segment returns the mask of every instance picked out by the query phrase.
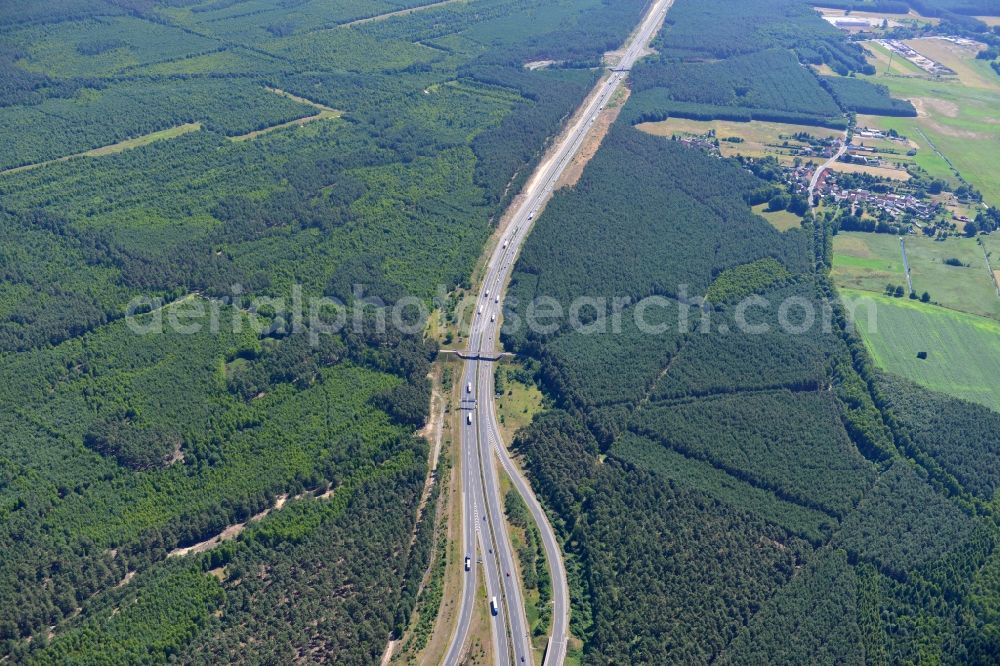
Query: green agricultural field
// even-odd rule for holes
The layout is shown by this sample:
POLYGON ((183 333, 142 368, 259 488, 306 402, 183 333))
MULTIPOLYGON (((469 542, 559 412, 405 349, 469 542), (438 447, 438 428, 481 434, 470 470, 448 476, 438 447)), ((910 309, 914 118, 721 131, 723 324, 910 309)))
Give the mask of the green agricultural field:
POLYGON ((984 61, 976 61, 972 50, 945 45, 941 40, 925 39, 908 41, 913 47, 957 71, 957 77, 934 79, 909 63, 897 65, 901 58, 894 56, 892 69, 887 72, 887 56, 883 48, 873 42, 865 43, 866 48, 877 55, 869 58, 877 70, 876 75, 863 77, 887 86, 894 97, 909 99, 919 111, 916 118, 880 118, 865 116, 859 123, 898 131, 920 146, 916 162, 934 176, 955 179, 948 162, 969 182, 983 193, 985 200, 992 205, 1000 205, 1000 134, 996 130, 996 111, 1000 106, 1000 80, 984 61))
POLYGON ((1000 285, 1000 234, 995 233, 988 236, 982 236, 983 247, 994 275, 994 286, 1000 285))
POLYGON ((767 211, 767 203, 753 206, 753 211, 768 221, 772 226, 781 231, 798 228, 801 226, 802 218, 797 215, 786 210, 778 211, 767 211))
POLYGON ((898 236, 857 232, 839 232, 833 239, 833 266, 832 277, 838 286, 880 293, 884 291, 887 284, 905 284, 905 277, 898 236))
POLYGON ((907 254, 910 264, 914 289, 919 295, 926 291, 930 294, 932 301, 947 307, 1000 320, 1000 302, 991 276, 987 269, 984 253, 976 238, 950 238, 944 241, 936 241, 922 236, 906 239, 907 254), (962 266, 955 266, 944 263, 951 259, 958 259, 962 266))
POLYGON ((995 379, 1000 373, 1000 322, 906 299, 896 299, 845 288, 841 293, 849 308, 853 306, 857 328, 878 366, 888 371, 905 377, 926 387, 1000 410, 1000 386, 995 379), (918 359, 917 352, 927 352, 927 359, 918 359), (858 299, 867 299, 872 309, 858 299))
MULTIPOLYGON (((878 116, 858 114, 856 123, 860 126, 886 130, 894 129, 901 135, 907 137, 909 146, 917 150, 916 156, 893 156, 887 159, 894 162, 912 163, 928 172, 932 177, 944 179, 954 186, 958 183, 952 168, 944 158, 929 145, 926 137, 917 131, 914 118, 878 116)), ((875 143, 867 139, 862 142, 867 145, 875 143)))
MULTIPOLYGON (((1000 320, 1000 299, 987 269, 983 250, 977 239, 954 238, 938 241, 922 236, 906 236, 905 241, 913 286, 918 295, 928 291, 933 302, 944 307, 1000 320), (944 263, 950 259, 956 259, 963 265, 955 266, 944 263)), ((897 236, 859 232, 842 232, 833 238, 834 255, 832 275, 837 286, 879 293, 883 293, 887 284, 906 285, 899 239, 897 236)))

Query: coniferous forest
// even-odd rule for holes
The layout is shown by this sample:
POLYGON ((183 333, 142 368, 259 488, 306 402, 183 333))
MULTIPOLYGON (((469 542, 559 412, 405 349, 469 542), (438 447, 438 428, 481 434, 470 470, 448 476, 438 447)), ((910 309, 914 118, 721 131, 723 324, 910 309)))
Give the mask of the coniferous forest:
MULTIPOLYGON (((414 295, 429 307, 439 287, 448 290, 465 282, 497 216, 596 77, 600 53, 622 43, 646 6, 640 0, 601 2, 476 0, 436 6, 414 1, 72 0, 58 3, 9 2, 0 7, 0 658, 14 663, 287 663, 316 658, 338 663, 376 663, 389 640, 402 634, 413 608, 434 539, 430 519, 417 520, 428 465, 428 445, 413 432, 425 423, 435 347, 418 334, 379 327, 377 307, 367 308, 359 324, 333 334, 288 310, 293 291, 351 304, 355 284, 366 299, 414 295), (141 298, 139 324, 166 323, 164 332, 138 335, 124 319, 132 299, 141 298), (183 328, 200 312, 220 324, 216 332, 183 328), (551 59, 562 66, 531 71, 523 63, 551 59), (238 535, 214 547, 203 547, 222 532, 238 535)), ((435 495, 419 515, 434 516, 435 495)))
MULTIPOLYGON (((434 549, 446 550, 433 522, 447 498, 427 485, 432 448, 417 432, 427 422, 437 347, 418 315, 404 315, 406 326, 382 326, 389 304, 409 295, 431 309, 438 294, 470 289, 478 260, 504 210, 604 70, 603 54, 622 45, 648 8, 647 0, 60 0, 9 0, 0 11, 0 664, 374 663, 409 626, 434 549), (331 332, 324 323, 350 307, 353 325, 331 332), (296 295, 323 300, 317 313, 295 311, 296 295)), ((765 120, 847 129, 854 113, 913 116, 913 106, 850 74, 871 72, 863 52, 800 0, 675 0, 649 54, 629 74, 630 97, 577 183, 554 192, 520 254, 504 302, 503 345, 520 356, 546 407, 510 443, 558 534, 569 573, 572 631, 582 664, 991 664, 1000 656, 1000 414, 878 372, 829 280, 832 228, 807 212, 800 227, 781 232, 752 211, 776 192, 762 170, 636 130, 638 122, 671 118, 765 120), (595 332, 560 323, 543 331, 523 326, 532 300, 547 296, 565 308, 580 297, 620 302, 621 327, 595 332), (751 322, 767 332, 744 334, 747 297, 796 308, 754 307, 751 322)), ((995 0, 876 0, 845 4, 918 11, 948 20, 995 11, 995 0)), ((526 533, 521 574, 549 594, 524 505, 508 497, 509 520, 526 533)))
MULTIPOLYGON (((1000 447, 994 411, 923 390, 873 371, 862 345, 834 311, 833 328, 800 334, 781 332, 774 309, 759 312, 754 324, 773 323, 767 335, 737 333, 732 307, 680 303, 666 281, 636 279, 631 297, 660 296, 667 314, 647 320, 670 328, 654 335, 622 326, 622 334, 561 331, 545 336, 511 333, 504 338, 510 347, 539 360, 537 381, 557 405, 519 433, 514 444, 561 533, 569 561, 574 629, 584 642, 584 663, 923 663, 989 663, 997 653, 996 577, 995 458, 1000 447), (678 335, 677 313, 684 308, 696 326, 678 335), (697 322, 709 314, 713 331, 701 333, 697 322)), ((680 270, 707 278, 689 281, 688 300, 711 289, 711 275, 724 275, 727 241, 740 249, 729 265, 770 256, 789 273, 777 286, 765 281, 758 295, 776 304, 790 295, 821 308, 830 298, 824 270, 809 265, 811 235, 822 244, 824 231, 811 223, 783 238, 760 218, 743 218, 749 208, 736 191, 705 214, 728 227, 705 260, 686 252, 683 263, 649 254, 676 252, 704 232, 702 220, 660 207, 656 198, 684 186, 684 177, 667 180, 648 196, 631 189, 629 170, 637 166, 655 179, 661 165, 671 165, 671 173, 697 175, 712 156, 620 125, 609 136, 577 187, 549 205, 526 247, 508 304, 511 316, 518 314, 512 299, 619 291, 616 254, 636 256, 630 272, 680 270), (650 210, 658 212, 660 238, 678 241, 650 247, 642 241, 650 210), (614 215, 578 214, 618 199, 624 191, 614 215), (587 254, 589 234, 602 235, 608 252, 587 254), (739 224, 756 224, 757 245, 745 243, 739 224), (580 245, 560 243, 562 225, 572 226, 580 245), (654 162, 638 160, 634 144, 643 144, 654 162), (585 256, 594 269, 588 274, 574 268, 585 256), (535 259, 558 251, 560 263, 535 259)))
POLYGON ((767 183, 725 159, 635 130, 630 124, 692 110, 686 117, 730 117, 711 109, 747 108, 837 118, 841 108, 903 114, 911 112, 878 89, 822 81, 798 65, 817 58, 835 68, 861 69, 852 47, 794 2, 703 3, 677 0, 658 39, 659 53, 636 67, 634 94, 575 188, 556 193, 522 252, 506 303, 507 319, 518 322, 530 300, 548 295, 565 304, 577 296, 608 295, 623 298, 621 332, 582 332, 564 327, 539 333, 505 324, 504 343, 537 362, 536 380, 555 405, 518 433, 514 444, 563 541, 569 568, 575 634, 583 641, 582 663, 865 664, 994 663, 1000 648, 995 460, 1000 444, 996 413, 877 372, 828 279, 830 230, 807 214, 801 227, 780 233, 749 210, 767 183), (829 313, 829 326, 806 326, 803 317, 782 328, 777 305, 791 298, 829 313), (768 303, 752 309, 752 325, 771 324, 763 334, 742 333, 739 302, 749 297, 768 303), (643 312, 647 324, 666 325, 655 332, 637 330, 630 315, 652 296, 657 306, 643 312), (753 76, 750 67, 766 67, 769 76, 753 76))

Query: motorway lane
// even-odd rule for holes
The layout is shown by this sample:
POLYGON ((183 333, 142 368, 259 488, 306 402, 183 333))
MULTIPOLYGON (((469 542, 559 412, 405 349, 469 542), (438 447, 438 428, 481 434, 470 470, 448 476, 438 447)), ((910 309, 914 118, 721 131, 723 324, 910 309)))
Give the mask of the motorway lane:
MULTIPOLYGON (((471 407, 469 400, 476 400, 471 426, 463 415, 461 445, 463 453, 464 535, 466 555, 476 558, 468 523, 475 522, 486 578, 488 597, 496 596, 500 608, 492 627, 496 664, 530 663, 530 642, 520 584, 514 568, 513 551, 507 531, 493 456, 497 455, 539 526, 553 581, 553 620, 551 641, 545 664, 561 665, 565 657, 569 604, 566 575, 555 534, 530 487, 509 456, 502 443, 493 400, 493 362, 473 358, 466 361, 463 376, 463 408, 471 407)), ((468 351, 483 356, 494 356, 503 306, 500 296, 507 283, 518 252, 531 229, 536 214, 551 195, 554 186, 583 143, 598 111, 602 110, 627 75, 628 70, 652 38, 672 0, 657 0, 651 7, 615 69, 598 84, 552 156, 540 165, 515 206, 507 229, 489 260, 470 331, 468 351)), ((476 577, 472 570, 466 576, 458 625, 444 661, 450 666, 458 662, 471 622, 476 577)))
MULTIPOLYGON (((484 458, 478 446, 473 452, 474 482, 478 488, 476 504, 472 518, 476 524, 477 539, 486 575, 486 590, 487 604, 495 597, 497 604, 497 614, 491 617, 491 632, 497 663, 506 664, 510 662, 512 650, 506 614, 508 609, 503 597, 502 573, 499 558, 497 540, 498 524, 495 517, 490 513, 485 493, 484 476, 494 473, 488 459, 484 458)), ((475 417, 469 430, 479 429, 475 417)))
MULTIPOLYGON (((471 561, 470 570, 464 571, 463 589, 458 620, 456 629, 465 631, 459 636, 457 631, 453 636, 444 660, 445 664, 453 665, 457 664, 471 620, 474 604, 474 598, 477 588, 477 574, 479 570, 476 548, 476 534, 478 523, 478 513, 475 492, 479 484, 472 484, 472 475, 477 466, 473 464, 473 450, 462 445, 460 467, 461 473, 462 503, 463 561, 467 556, 471 561)), ((466 419, 463 413, 460 427, 464 430, 467 426, 466 419)), ((465 410, 464 397, 461 409, 465 410)))
MULTIPOLYGON (((488 422, 481 418, 477 397, 485 395, 489 404, 492 394, 483 389, 492 379, 491 370, 484 372, 482 362, 467 362, 462 377, 462 423, 463 535, 465 555, 472 558, 473 563, 480 559, 485 573, 486 604, 495 596, 499 612, 491 618, 491 635, 496 663, 507 664, 527 656, 526 623, 520 589, 506 574, 513 570, 512 548, 505 527, 502 502, 487 501, 487 497, 499 497, 499 488, 487 441, 488 422), (473 417, 471 426, 466 415, 471 413, 473 417), (513 635, 520 638, 511 646, 513 635)), ((474 566, 465 575, 462 603, 458 627, 445 658, 445 664, 457 664, 472 620, 478 566, 474 566)), ((470 345, 474 348, 481 344, 486 327, 474 324, 470 336, 470 345)))
POLYGON ((487 500, 489 524, 494 527, 494 541, 503 594, 502 601, 511 640, 512 654, 515 664, 527 663, 531 654, 530 639, 521 584, 514 562, 513 547, 506 523, 504 499, 501 492, 496 467, 493 463, 493 449, 490 438, 493 422, 488 411, 493 405, 493 363, 479 361, 479 395, 484 397, 479 410, 483 412, 477 420, 479 430, 478 441, 482 464, 484 490, 487 500))
MULTIPOLYGON (((461 433, 463 504, 463 555, 471 558, 470 571, 462 572, 465 577, 458 627, 445 658, 445 664, 457 664, 471 624, 477 587, 478 559, 485 574, 486 603, 496 596, 499 614, 490 617, 492 642, 496 663, 511 664, 511 652, 501 580, 502 575, 496 536, 498 527, 502 529, 503 524, 490 514, 484 491, 484 476, 495 474, 489 456, 485 457, 478 443, 480 423, 476 401, 479 383, 480 363, 467 363, 462 377, 462 416, 461 433), (473 416, 471 426, 466 418, 470 412, 473 416), (470 393, 465 388, 471 385, 474 390, 470 393)), ((477 340, 481 331, 475 334, 477 340)))

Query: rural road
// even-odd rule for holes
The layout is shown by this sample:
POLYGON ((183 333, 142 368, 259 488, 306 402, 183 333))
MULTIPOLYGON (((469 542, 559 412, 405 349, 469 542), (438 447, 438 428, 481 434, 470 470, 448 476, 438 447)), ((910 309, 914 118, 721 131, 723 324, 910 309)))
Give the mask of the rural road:
POLYGON ((537 211, 545 204, 566 167, 579 151, 598 112, 607 104, 654 35, 673 0, 655 0, 625 47, 620 60, 613 70, 600 80, 574 116, 570 126, 535 171, 510 211, 510 221, 488 262, 470 332, 467 353, 477 357, 465 361, 462 379, 462 400, 461 463, 464 555, 471 558, 472 566, 464 573, 462 598, 456 629, 443 662, 448 666, 458 665, 467 640, 475 603, 479 558, 483 566, 487 599, 497 598, 497 614, 490 619, 495 664, 532 663, 530 636, 522 592, 507 528, 494 454, 526 504, 540 531, 552 582, 552 630, 544 665, 561 666, 565 660, 569 613, 568 583, 557 537, 530 486, 508 454, 501 437, 494 402, 494 365, 491 359, 496 353, 502 310, 502 294, 507 285, 516 256, 529 233, 537 211))
POLYGON ((809 182, 808 191, 809 204, 812 208, 813 196, 814 190, 822 173, 831 167, 848 149, 847 134, 845 130, 845 137, 836 153, 825 162, 816 168, 809 182))

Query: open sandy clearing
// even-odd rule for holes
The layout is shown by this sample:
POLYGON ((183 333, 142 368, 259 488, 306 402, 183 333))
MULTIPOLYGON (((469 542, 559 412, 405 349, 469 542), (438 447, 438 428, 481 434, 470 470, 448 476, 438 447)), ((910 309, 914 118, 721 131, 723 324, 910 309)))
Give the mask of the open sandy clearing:
POLYGON ((317 114, 310 116, 293 120, 250 132, 242 135, 230 137, 230 140, 238 142, 253 139, 261 135, 281 129, 294 126, 301 126, 315 121, 342 117, 343 112, 326 106, 308 99, 300 97, 276 88, 265 88, 270 92, 287 98, 298 103, 315 108, 319 111, 317 114))
POLYGON ((442 1, 407 8, 381 14, 341 24, 336 27, 347 27, 364 24, 377 21, 385 20, 390 18, 404 16, 416 12, 428 9, 431 9, 459 2, 464 2, 468 0, 440 0, 442 1))
POLYGON ((98 157, 122 152, 126 150, 143 146, 162 140, 172 138, 202 129, 201 123, 189 123, 158 131, 105 146, 67 156, 41 162, 0 171, 0 175, 12 174, 82 157, 98 157))
POLYGON ((629 95, 628 89, 623 86, 605 108, 598 112, 589 129, 583 144, 578 152, 564 171, 556 185, 556 189, 575 185, 581 176, 587 164, 596 154, 608 131, 619 115, 622 107, 629 95))

